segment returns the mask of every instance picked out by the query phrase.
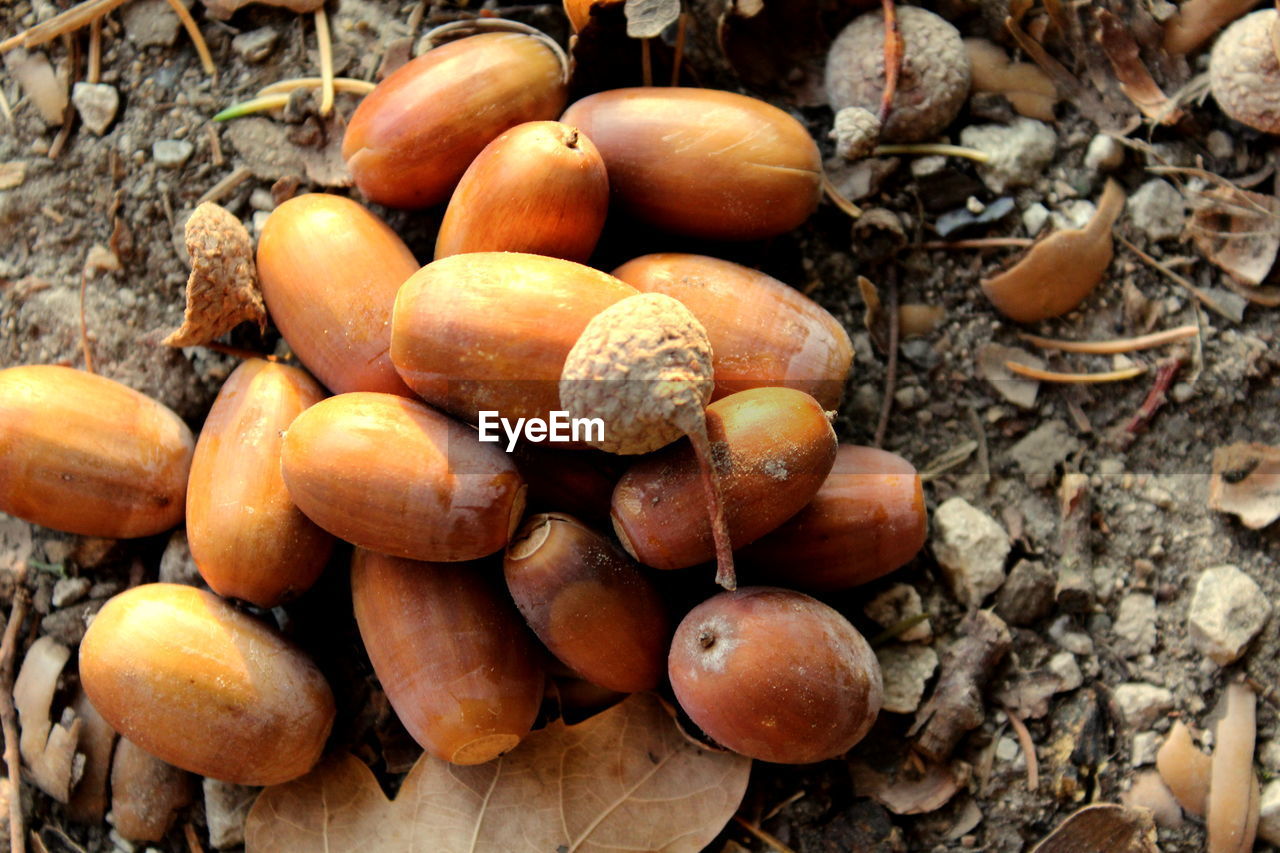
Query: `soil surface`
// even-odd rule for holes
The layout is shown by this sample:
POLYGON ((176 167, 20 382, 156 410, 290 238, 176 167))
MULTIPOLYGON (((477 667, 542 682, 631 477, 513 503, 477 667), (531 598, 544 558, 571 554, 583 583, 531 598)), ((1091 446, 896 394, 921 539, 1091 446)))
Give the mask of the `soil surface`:
MULTIPOLYGON (((1021 248, 928 248, 943 214, 1011 199, 1012 213, 949 238, 1028 237, 1027 212, 1036 205, 1079 225, 1110 175, 1132 196, 1162 166, 1192 167, 1235 181, 1274 168, 1272 140, 1227 119, 1207 97, 1189 102, 1179 126, 1135 123, 1121 161, 1111 172, 1085 162, 1099 127, 1070 101, 1058 104, 1053 158, 1028 184, 994 193, 968 159, 881 158, 877 188, 856 203, 895 212, 904 230, 891 260, 874 256, 885 234, 852 231, 849 217, 827 203, 798 231, 760 244, 709 246, 612 220, 593 264, 607 270, 646 251, 695 250, 756 266, 809 294, 845 324, 856 346, 854 370, 836 424, 841 442, 872 444, 886 386, 887 355, 866 325, 859 275, 877 285, 881 299, 941 308, 937 327, 901 341, 884 445, 926 472, 929 510, 960 496, 1006 532, 1011 545, 1003 571, 1025 563, 1058 572, 1064 560, 1058 486, 1067 472, 1085 474, 1090 508, 1074 548, 1093 599, 1077 613, 1011 596, 998 610, 1011 624, 1013 648, 985 690, 984 720, 957 748, 965 780, 955 797, 920 814, 896 814, 854 784, 849 760, 807 767, 757 765, 744 807, 711 850, 779 850, 743 826, 750 823, 792 850, 1027 850, 1083 804, 1119 801, 1176 718, 1207 731, 1226 684, 1242 676, 1271 691, 1280 677, 1280 620, 1272 615, 1239 661, 1219 667, 1192 641, 1187 613, 1204 570, 1232 564, 1258 585, 1261 600, 1280 600, 1278 526, 1255 531, 1206 505, 1213 451, 1234 441, 1280 445, 1280 366, 1275 309, 1249 304, 1240 320, 1224 318, 1120 243, 1103 282, 1074 312, 1025 328, 998 315, 978 283, 1016 258, 1021 248), (1009 399, 1018 389, 986 379, 979 364, 992 343, 1036 353, 1050 369, 1091 373, 1139 363, 1152 369, 1133 380, 1098 385, 1041 384, 1033 398, 1009 399), (1188 324, 1200 334, 1178 346, 1117 357, 1036 351, 1018 332, 1081 340, 1127 337, 1188 324), (1160 363, 1182 357, 1163 405, 1131 433, 1125 430, 1150 394, 1160 363), (1150 714, 1127 719, 1116 689, 1137 684, 1169 691, 1150 714), (1027 763, 1002 701, 1022 714, 1038 755, 1039 785, 1029 791, 1027 763), (1056 689, 1041 690, 1046 672, 1062 678, 1056 689)), ((14 119, 0 119, 0 175, 13 176, 0 186, 0 366, 49 362, 81 366, 81 293, 94 370, 167 403, 196 430, 237 358, 204 348, 169 349, 159 342, 181 323, 187 274, 181 230, 198 201, 231 174, 243 178, 216 198, 255 234, 272 206, 275 181, 297 177, 299 191, 333 189, 344 178, 336 147, 357 98, 339 94, 335 119, 320 119, 309 95, 280 113, 214 125, 211 115, 274 81, 317 73, 313 17, 253 5, 217 22, 197 3, 193 11, 218 66, 211 80, 164 0, 135 0, 105 18, 100 80, 119 93, 119 110, 101 137, 75 117, 65 138, 43 122, 9 73, 0 76, 14 119), (84 270, 95 246, 116 256, 120 271, 84 270)), ((168 548, 167 578, 185 570, 167 536, 131 543, 93 543, 0 516, 0 600, 8 611, 16 568, 26 560, 38 623, 25 643, 45 633, 74 648, 89 617, 114 590, 156 577, 168 548), (54 606, 55 583, 80 576, 91 582, 77 598, 54 606)), ((382 698, 350 620, 341 557, 315 591, 276 615, 321 660, 340 697, 335 743, 356 749, 392 788, 415 753, 382 698)), ((371 81, 431 25, 472 13, 443 4, 335 0, 329 4, 337 73, 371 81)), ((929 546, 913 563, 879 582, 828 598, 871 636, 881 630, 863 611, 877 595, 903 583, 918 591, 931 628, 922 643, 943 654, 966 613, 929 546)), ((1223 273, 1180 236, 1153 231, 1130 204, 1114 232, 1203 288, 1223 292, 1223 273)), ((111 850, 110 825, 72 822, 63 806, 23 785, 27 822, 50 850, 111 850)), ((685 82, 731 85, 735 76, 707 34, 716 13, 696 4, 685 82)), ((903 761, 913 713, 886 713, 851 761, 881 768, 903 761)), ((440 209, 409 213, 377 208, 423 261, 429 260, 440 209)), ((1259 698, 1256 764, 1264 783, 1280 769, 1275 695, 1259 698)), ((48 0, 13 0, 0 6, 0 36, 7 37, 69 5, 48 0)), ((991 8, 949 2, 938 8, 968 36, 998 36, 991 8)), ((568 32, 558 6, 483 7, 539 26, 564 43, 568 32)), ((832 111, 763 92, 807 123, 829 157, 832 111)), ((999 97, 974 97, 948 132, 1013 116, 999 97)), ((1180 827, 1159 829, 1160 850, 1194 851, 1204 846, 1203 824, 1191 817, 1180 827)), ((208 845, 204 805, 197 802, 156 849, 187 850, 187 825, 208 845)), ((264 353, 285 350, 276 333, 243 326, 224 339, 232 347, 264 353)), ((88 31, 79 32, 74 57, 60 41, 47 50, 58 69, 83 80, 88 31)), ((1196 172, 1161 173, 1177 199, 1190 203, 1196 172)), ((824 4, 828 25, 852 14, 824 4)), ((1204 71, 1203 56, 1170 76, 1204 71)))

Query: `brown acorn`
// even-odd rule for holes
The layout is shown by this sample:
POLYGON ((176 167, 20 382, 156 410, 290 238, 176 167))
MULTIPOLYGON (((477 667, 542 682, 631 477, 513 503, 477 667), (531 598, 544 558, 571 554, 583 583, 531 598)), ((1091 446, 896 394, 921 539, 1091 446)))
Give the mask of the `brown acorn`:
POLYGON ((746 96, 721 90, 671 87, 606 90, 573 103, 559 120, 582 130, 597 146, 607 167, 612 195, 629 213, 644 222, 672 232, 711 239, 748 240, 778 235, 800 225, 817 207, 821 193, 821 158, 816 144, 802 124, 778 108, 746 96))
POLYGON ((178 525, 184 517, 187 480, 195 439, 183 420, 162 404, 118 382, 86 372, 56 365, 27 365, 0 370, 0 511, 56 530, 106 538, 131 538, 153 535, 178 525))
POLYGON ((927 516, 921 479, 912 465, 898 455, 872 447, 841 445, 830 473, 810 503, 780 527, 745 548, 736 557, 749 576, 794 588, 817 590, 843 589, 869 582, 903 566, 923 548, 927 533, 927 516))
POLYGON ((413 396, 394 370, 388 355, 391 313, 399 286, 420 267, 406 245, 383 221, 357 202, 335 195, 315 193, 295 197, 283 203, 269 215, 259 240, 257 263, 264 299, 273 321, 300 360, 326 387, 335 392, 372 391, 413 396))
POLYGON ((313 406, 294 419, 285 436, 281 453, 281 469, 291 497, 302 512, 323 529, 362 548, 412 559, 444 562, 473 560, 504 548, 523 513, 525 486, 514 465, 497 445, 480 443, 474 430, 421 404, 392 395, 361 392, 334 396, 313 406))
POLYGON ((355 110, 343 140, 342 154, 360 191, 372 201, 394 207, 413 208, 444 202, 476 155, 502 132, 522 122, 555 119, 567 100, 565 61, 557 46, 544 36, 521 32, 484 32, 434 47, 389 75, 355 110))
POLYGON ((566 514, 548 513, 531 517, 509 544, 504 562, 506 581, 516 605, 536 635, 557 658, 586 680, 610 690, 632 692, 655 688, 662 677, 670 629, 661 597, 639 567, 607 538, 566 514))
POLYGON ((556 122, 546 121, 520 124, 489 143, 468 168, 451 197, 437 236, 435 258, 480 251, 513 251, 555 257, 585 263, 593 251, 604 224, 608 206, 608 179, 599 153, 587 137, 574 128, 556 122))
POLYGON ((714 400, 750 388, 780 385, 811 393, 825 409, 837 409, 852 365, 853 349, 847 332, 831 314, 797 290, 765 274, 734 263, 707 256, 676 253, 660 253, 636 258, 613 271, 613 275, 643 292, 659 292, 675 298, 691 310, 705 328, 712 347, 715 378, 714 400))
POLYGON ((242 363, 225 382, 207 418, 196 445, 187 492, 187 536, 192 556, 203 578, 218 595, 242 599, 268 609, 293 598, 310 587, 322 572, 333 546, 333 537, 300 512, 290 497, 280 470, 281 437, 298 414, 326 397, 324 390, 301 369, 253 358, 242 363))
POLYGON ((486 566, 470 563, 435 564, 411 561, 357 549, 353 558, 351 584, 355 615, 369 658, 393 708, 413 738, 432 755, 455 764, 481 764, 515 747, 531 728, 543 695, 544 679, 533 644, 507 596, 485 574, 486 566))
POLYGON ((605 273, 568 261, 521 253, 486 252, 452 256, 428 264, 406 281, 397 296, 393 318, 391 358, 404 381, 430 404, 474 424, 482 410, 497 411, 505 418, 549 418, 551 411, 560 409, 559 380, 567 355, 590 320, 605 307, 636 293, 635 289, 605 273))
POLYGON ((319 759, 335 716, 334 695, 316 665, 278 633, 209 592, 185 585, 156 583, 135 587, 110 599, 92 620, 78 651, 80 679, 95 709, 122 735, 159 759, 191 772, 242 785, 273 785, 304 775, 319 759))
MULTIPOLYGON (((836 454, 836 437, 823 409, 811 396, 788 388, 759 388, 740 392, 708 405, 705 415, 716 477, 720 485, 730 540, 737 549, 775 529, 810 502, 829 473, 836 454)), ((637 461, 621 478, 611 498, 614 529, 627 551, 644 564, 661 569, 685 568, 710 560, 716 553, 697 461, 690 443, 683 440, 637 461)))

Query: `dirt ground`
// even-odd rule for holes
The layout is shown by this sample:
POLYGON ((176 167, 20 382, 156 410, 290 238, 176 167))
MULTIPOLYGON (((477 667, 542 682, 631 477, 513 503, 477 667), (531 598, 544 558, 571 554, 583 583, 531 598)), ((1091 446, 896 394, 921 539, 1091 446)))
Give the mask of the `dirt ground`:
MULTIPOLYGON (((1189 637, 1188 611, 1197 581, 1208 568, 1233 564, 1256 583, 1267 601, 1280 599, 1278 527, 1254 530, 1206 506, 1213 450, 1236 441, 1280 445, 1280 361, 1275 310, 1251 304, 1237 323, 1205 309, 1184 289, 1120 244, 1103 283, 1076 311, 1028 329, 1052 337, 1086 340, 1125 337, 1185 324, 1200 325, 1163 405, 1128 441, 1117 437, 1151 392, 1154 374, 1099 386, 1041 384, 1033 402, 1018 406, 982 375, 979 357, 990 343, 1032 350, 984 297, 978 282, 1017 255, 1019 249, 902 248, 891 262, 869 258, 866 239, 852 240, 846 215, 828 203, 798 232, 764 243, 709 247, 612 221, 595 262, 604 270, 647 251, 697 249, 761 268, 808 293, 844 323, 855 343, 855 367, 836 426, 841 441, 871 444, 885 387, 887 355, 872 343, 856 278, 864 274, 886 298, 893 278, 899 301, 942 307, 937 328, 901 343, 885 446, 931 474, 925 488, 930 511, 956 495, 988 514, 1013 541, 1006 569, 1026 560, 1054 571, 1061 563, 1057 487, 1065 472, 1083 472, 1092 506, 1081 555, 1096 600, 1083 614, 1051 610, 1013 628, 1013 650, 986 691, 985 720, 956 751, 970 769, 966 785, 947 804, 922 814, 898 815, 858 791, 845 761, 795 768, 757 765, 741 816, 793 850, 1025 850, 1085 803, 1117 801, 1139 771, 1152 769, 1151 747, 1177 718, 1205 730, 1228 682, 1242 674, 1272 690, 1280 677, 1280 619, 1270 618, 1241 660, 1223 668, 1209 660, 1189 637), (1025 759, 999 697, 1016 706, 1051 660, 1079 669, 1079 682, 1042 698, 1045 708, 1025 722, 1037 749, 1041 784, 1029 792, 1025 759), (1126 720, 1114 697, 1124 683, 1163 687, 1171 695, 1150 719, 1126 720)), ((84 310, 96 371, 162 400, 196 429, 236 359, 201 348, 173 351, 159 342, 181 322, 187 269, 180 241, 187 214, 217 182, 243 168, 245 179, 218 199, 256 234, 277 179, 298 174, 304 192, 341 175, 333 157, 356 98, 339 95, 336 121, 322 122, 304 100, 293 115, 212 124, 211 115, 276 80, 316 73, 315 31, 310 17, 254 6, 221 23, 193 9, 218 65, 212 81, 163 0, 135 0, 106 18, 101 79, 120 94, 117 115, 101 137, 75 121, 63 145, 23 98, 11 74, 0 75, 14 121, 0 120, 0 164, 19 176, 0 187, 0 366, 39 363, 81 365, 80 279, 93 246, 114 251, 122 269, 90 276, 84 310), (185 161, 165 166, 153 146, 168 139, 192 144, 185 161), (268 28, 276 37, 263 57, 232 40, 268 28)), ((1071 217, 1082 199, 1096 201, 1107 174, 1084 163, 1097 126, 1066 102, 1058 106, 1053 160, 1031 184, 996 194, 962 158, 924 169, 903 157, 862 205, 887 208, 904 218, 907 243, 936 239, 937 217, 975 197, 985 205, 1007 195, 1015 212, 957 237, 1027 237, 1024 213, 1035 204, 1071 217)), ((40 630, 74 647, 90 614, 131 576, 155 579, 167 537, 122 545, 90 560, 76 538, 0 517, 0 566, 9 577, 0 599, 8 610, 14 564, 28 556, 47 568, 31 576, 40 630), (75 603, 54 608, 51 593, 60 575, 83 576, 96 584, 75 603)), ((1189 104, 1190 121, 1178 127, 1139 127, 1114 176, 1130 195, 1153 177, 1150 165, 1197 166, 1229 180, 1275 167, 1271 139, 1224 118, 1210 98, 1189 104)), ((403 760, 377 754, 377 690, 348 619, 340 565, 288 613, 294 637, 332 649, 337 662, 326 667, 340 694, 339 742, 360 745, 390 785, 403 760)), ((338 74, 373 80, 386 55, 459 10, 429 6, 417 34, 407 28, 417 2, 330 2, 338 74)), ((965 613, 928 547, 913 563, 883 581, 830 599, 869 633, 880 630, 862 614, 866 602, 897 583, 915 587, 931 620, 933 649, 943 652, 965 613)), ((28 819, 50 850, 112 850, 105 826, 72 823, 61 806, 23 786, 28 819)), ((1115 232, 1204 288, 1220 288, 1223 273, 1177 236, 1154 238, 1126 212, 1115 232)), ((902 760, 912 714, 884 714, 874 736, 852 756, 877 766, 902 760)), ((1275 698, 1267 694, 1258 703, 1257 767, 1264 783, 1280 771, 1275 698)), ((439 210, 408 213, 378 209, 424 261, 430 258, 439 210)), ((6 37, 70 4, 48 0, 11 0, 0 6, 0 36, 6 37)), ((703 35, 692 39, 690 74, 714 83, 730 78, 703 35)), ((968 35, 992 35, 987 9, 950 2, 942 9, 968 35)), ((1051 368, 1079 372, 1116 368, 1112 357, 1037 352, 1051 368)), ((493 8, 567 39, 558 7, 493 8)), ((1160 850, 1201 850, 1203 826, 1192 818, 1179 829, 1159 829, 1160 850)), ((733 822, 709 850, 776 849, 733 822)), ((263 352, 276 350, 279 336, 242 327, 228 338, 232 346, 263 352)), ((157 849, 186 850, 185 823, 204 833, 203 807, 196 804, 157 849)), ((830 155, 828 108, 795 109, 830 155)), ((969 103, 951 130, 986 122, 995 106, 969 103)), ((1132 361, 1154 367, 1174 349, 1132 354, 1132 361)), ((71 61, 63 44, 48 51, 60 68, 71 61)))

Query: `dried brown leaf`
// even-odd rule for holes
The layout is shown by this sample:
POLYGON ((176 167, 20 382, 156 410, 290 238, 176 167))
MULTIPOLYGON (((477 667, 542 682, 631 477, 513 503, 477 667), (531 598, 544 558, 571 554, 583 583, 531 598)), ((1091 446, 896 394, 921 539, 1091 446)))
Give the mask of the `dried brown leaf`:
POLYGON ((999 312, 1018 322, 1029 323, 1061 315, 1077 307, 1093 290, 1101 280, 1113 257, 1112 226, 1124 208, 1125 194, 1118 184, 1109 180, 1098 203, 1096 212, 1084 228, 1058 231, 1037 243, 1014 265, 1000 274, 982 281, 982 289, 999 312))
POLYGON ((905 762, 891 773, 882 773, 861 762, 852 763, 851 768, 856 793, 860 796, 868 796, 895 814, 904 815, 925 814, 939 809, 952 799, 967 782, 969 775, 968 766, 960 762, 953 765, 925 761, 920 768, 913 767, 910 762, 905 762))
POLYGON ((744 757, 702 750, 684 739, 658 699, 640 693, 577 726, 555 723, 531 735, 513 751, 484 765, 454 766, 425 755, 409 773, 395 801, 387 801, 368 767, 350 755, 332 757, 302 779, 265 789, 251 811, 245 828, 248 853, 325 849, 331 853, 376 850, 385 853, 430 849, 435 853, 487 850, 540 853, 558 850, 600 853, 628 849, 695 853, 708 843, 732 817, 744 793, 751 762, 744 757))
POLYGON ((1280 201, 1275 197, 1227 186, 1219 186, 1200 193, 1188 223, 1188 229, 1197 248, 1211 261, 1229 274, 1228 285, 1250 300, 1271 307, 1280 305, 1280 288, 1259 286, 1273 268, 1280 246, 1280 201))
POLYGON ((186 307, 182 326, 163 341, 166 346, 179 347, 202 345, 218 337, 244 321, 254 321, 264 328, 266 315, 256 276, 252 241, 247 231, 237 218, 215 203, 207 202, 197 207, 186 223, 185 244, 193 267, 186 288, 186 307))
POLYGON ((1122 91, 1145 116, 1161 124, 1171 125, 1181 121, 1183 114, 1161 89, 1140 57, 1138 42, 1118 17, 1103 9, 1094 11, 1099 27, 1095 37, 1110 63, 1122 91))
POLYGON ((1157 769, 1162 779, 1185 812, 1197 816, 1203 816, 1209 786, 1211 758, 1196 747, 1186 724, 1178 720, 1173 725, 1157 754, 1157 769))
POLYGON ((1266 527, 1280 517, 1280 448, 1256 443, 1237 443, 1217 448, 1213 456, 1208 506, 1212 509, 1237 515, 1245 526, 1255 530, 1266 527))
POLYGON ((1058 100, 1057 90, 1051 78, 1039 67, 1030 63, 1012 61, 1001 47, 985 39, 969 38, 965 42, 972 70, 972 88, 978 92, 992 92, 1004 95, 1016 111, 1021 115, 1048 122, 1055 121, 1054 107, 1058 100))
POLYGON ((1079 853, 1084 850, 1099 853, 1160 853, 1155 841, 1156 833, 1150 811, 1130 809, 1114 804, 1096 804, 1080 809, 1067 818, 1048 836, 1033 849, 1030 853, 1079 853))

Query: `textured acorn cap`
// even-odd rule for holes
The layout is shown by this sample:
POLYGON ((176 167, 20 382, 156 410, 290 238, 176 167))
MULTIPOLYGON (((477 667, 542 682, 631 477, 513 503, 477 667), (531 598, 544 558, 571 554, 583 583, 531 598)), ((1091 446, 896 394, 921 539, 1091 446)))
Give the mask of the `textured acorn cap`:
MULTIPOLYGON (((889 142, 915 142, 933 137, 953 121, 967 98, 971 82, 970 61, 959 30, 937 15, 919 7, 899 6, 897 14, 904 45, 901 73, 891 111, 882 133, 882 139, 889 142)), ((826 90, 831 108, 837 111, 856 106, 878 112, 885 82, 883 49, 884 41, 882 13, 878 10, 860 15, 837 36, 828 54, 826 68, 826 90)))
POLYGON ((1272 27, 1277 25, 1277 12, 1273 9, 1264 9, 1242 17, 1224 31, 1212 49, 1209 69, 1212 92, 1222 111, 1234 120, 1268 133, 1280 134, 1280 66, 1271 34, 1272 27))

